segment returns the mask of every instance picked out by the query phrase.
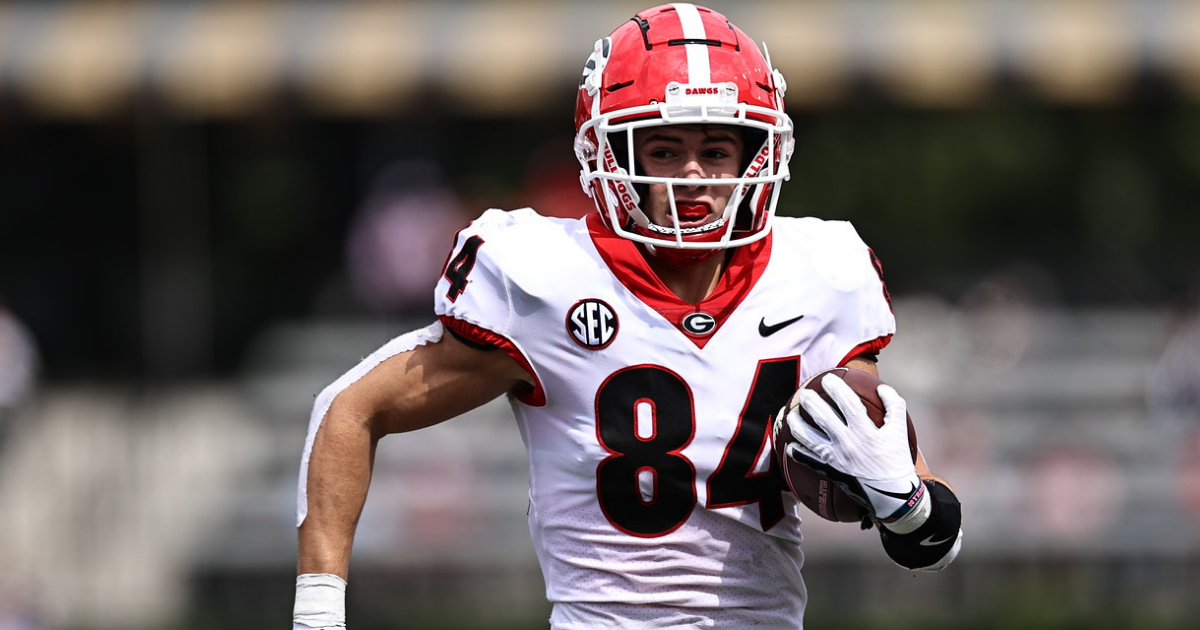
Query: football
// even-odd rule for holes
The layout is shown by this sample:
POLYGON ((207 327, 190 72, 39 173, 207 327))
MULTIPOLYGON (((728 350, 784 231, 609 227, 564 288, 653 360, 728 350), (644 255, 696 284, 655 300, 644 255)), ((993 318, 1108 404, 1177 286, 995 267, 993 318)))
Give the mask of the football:
MULTIPOLYGON (((793 461, 786 455, 784 445, 794 440, 784 417, 776 418, 774 429, 774 453, 789 488, 804 505, 824 519, 837 522, 861 522, 868 514, 866 508, 842 491, 840 487, 806 466, 793 461)), ((877 393, 877 387, 885 382, 873 375, 863 371, 849 368, 835 368, 818 373, 808 380, 800 387, 813 390, 832 405, 832 400, 821 385, 821 379, 827 374, 833 374, 843 379, 859 396, 876 426, 882 426, 884 418, 884 406, 877 393)), ((911 416, 907 417, 908 438, 911 454, 915 463, 918 451, 917 439, 911 416)), ((801 408, 800 416, 812 426, 816 426, 813 419, 801 408)))

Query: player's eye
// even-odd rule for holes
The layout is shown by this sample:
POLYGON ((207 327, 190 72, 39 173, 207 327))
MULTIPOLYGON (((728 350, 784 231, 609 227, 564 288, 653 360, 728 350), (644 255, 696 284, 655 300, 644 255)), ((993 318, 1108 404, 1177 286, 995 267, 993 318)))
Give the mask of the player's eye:
POLYGON ((674 151, 666 147, 658 147, 649 149, 648 156, 657 160, 666 160, 674 158, 676 154, 674 151))

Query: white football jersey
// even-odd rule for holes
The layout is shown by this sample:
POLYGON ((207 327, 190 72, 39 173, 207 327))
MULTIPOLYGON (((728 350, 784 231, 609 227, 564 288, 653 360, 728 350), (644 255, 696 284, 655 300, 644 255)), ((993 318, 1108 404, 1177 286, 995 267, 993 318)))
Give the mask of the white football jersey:
POLYGON ((614 235, 593 215, 581 220, 546 218, 526 209, 509 212, 490 210, 459 233, 436 293, 436 312, 448 329, 466 340, 500 346, 528 368, 537 386, 511 402, 529 456, 529 523, 554 611, 554 628, 644 627, 800 628, 806 597, 803 581, 799 502, 787 491, 770 453, 770 420, 805 378, 864 352, 876 352, 889 342, 896 325, 874 257, 849 223, 777 217, 771 236, 733 251, 726 271, 714 293, 697 305, 683 303, 658 280, 632 242, 614 235))

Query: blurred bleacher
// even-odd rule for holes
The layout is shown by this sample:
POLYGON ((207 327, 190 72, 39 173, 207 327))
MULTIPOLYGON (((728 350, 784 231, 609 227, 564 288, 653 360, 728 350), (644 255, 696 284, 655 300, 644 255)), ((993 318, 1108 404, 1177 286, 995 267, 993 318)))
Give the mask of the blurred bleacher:
MULTIPOLYGON (((1146 384, 1168 340, 1168 315, 1161 311, 1048 308, 1001 297, 969 306, 916 297, 895 304, 902 332, 883 356, 882 373, 907 396, 930 464, 955 484, 964 502, 968 550, 949 572, 914 580, 885 560, 872 534, 810 517, 805 520, 810 589, 817 621, 855 594, 869 593, 870 609, 929 614, 917 602, 939 601, 939 613, 986 627, 999 611, 1036 605, 1080 615, 1103 603, 1112 616, 1153 614, 1181 629, 1200 612, 1194 594, 1200 572, 1200 500, 1183 475, 1194 474, 1200 423, 1183 426, 1148 412, 1146 384)), ((408 324, 327 322, 279 326, 255 345, 245 376, 235 382, 134 396, 106 389, 50 389, 42 394, 16 435, 15 455, 4 461, 0 498, 1 555, 25 571, 56 627, 160 628, 183 619, 223 619, 223 627, 250 627, 286 617, 294 555, 295 477, 311 400, 325 383, 408 324)), ((397 611, 439 617, 449 625, 500 627, 543 619, 541 582, 526 529, 524 452, 506 404, 500 399, 466 416, 418 433, 386 438, 380 447, 372 490, 356 542, 355 587, 351 610, 362 628, 382 623, 397 611)))
MULTIPOLYGON (((430 99, 442 97, 455 114, 516 113, 542 109, 548 89, 576 80, 590 44, 616 26, 616 21, 650 5, 628 0, 606 2, 370 0, 338 2, 277 0, 40 2, 0 1, 0 97, 10 97, 43 116, 91 120, 151 102, 185 117, 233 118, 270 110, 284 98, 321 113, 370 118, 417 110, 430 99)), ((904 103, 937 107, 971 105, 1018 86, 1051 101, 1080 104, 1110 103, 1131 96, 1147 73, 1189 99, 1200 96, 1200 7, 1194 0, 891 0, 769 0, 746 4, 731 0, 714 0, 706 5, 733 17, 748 33, 770 43, 773 58, 789 80, 789 107, 821 107, 844 101, 864 81, 904 103)))

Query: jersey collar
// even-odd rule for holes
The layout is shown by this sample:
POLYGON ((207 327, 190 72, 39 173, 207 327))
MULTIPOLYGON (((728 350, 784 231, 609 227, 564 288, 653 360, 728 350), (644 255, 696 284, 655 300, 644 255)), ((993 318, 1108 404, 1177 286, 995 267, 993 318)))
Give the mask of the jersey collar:
POLYGON ((772 246, 772 234, 768 233, 764 238, 734 249, 726 268, 713 292, 696 305, 685 302, 667 288, 649 266, 635 242, 617 235, 604 225, 598 213, 593 213, 587 217, 590 236, 601 257, 618 280, 637 298, 655 311, 700 348, 704 347, 716 334, 760 278, 767 265, 772 246), (716 326, 707 335, 696 335, 688 332, 683 323, 685 317, 698 311, 713 316, 716 326))

